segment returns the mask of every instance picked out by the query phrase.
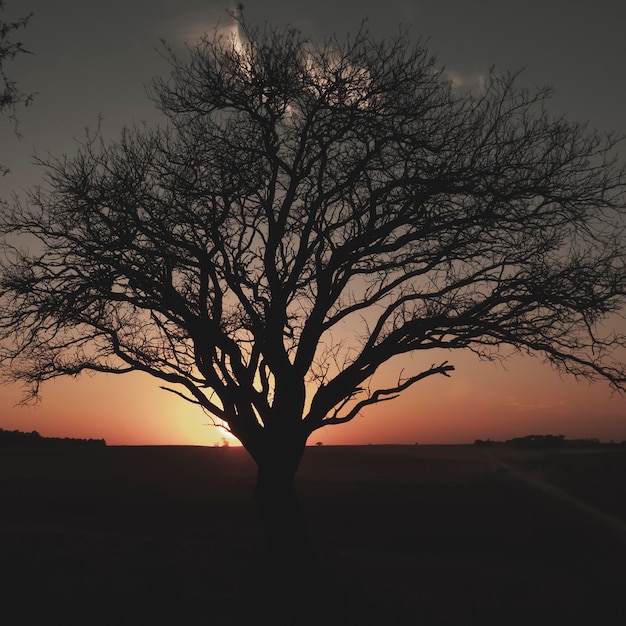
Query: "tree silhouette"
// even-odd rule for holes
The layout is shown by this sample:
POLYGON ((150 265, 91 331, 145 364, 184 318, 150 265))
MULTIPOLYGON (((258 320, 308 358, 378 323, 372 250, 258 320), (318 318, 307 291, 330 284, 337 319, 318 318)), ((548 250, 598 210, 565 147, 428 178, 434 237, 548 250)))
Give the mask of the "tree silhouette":
POLYGON ((168 49, 172 75, 154 81, 150 95, 168 120, 164 126, 126 129, 116 143, 106 144, 97 134, 89 136, 72 158, 46 159, 47 182, 2 217, 6 251, 1 284, 3 353, 7 377, 27 383, 27 400, 37 398, 41 383, 59 376, 93 372, 147 372, 161 381, 164 388, 197 405, 229 428, 259 465, 256 497, 276 561, 292 577, 314 563, 294 488, 294 479, 308 436, 321 427, 349 422, 368 406, 392 399, 422 379, 454 371, 438 350, 469 349, 484 358, 498 358, 500 346, 538 353, 564 372, 591 379, 605 379, 616 389, 624 388, 624 368, 617 357, 625 339, 606 325, 624 304, 624 217, 623 172, 612 156, 618 140, 546 112, 550 90, 529 92, 517 87, 516 76, 492 73, 478 92, 456 90, 421 43, 413 44, 407 34, 379 42, 365 28, 352 37, 315 43, 293 28, 254 28, 238 17, 236 34, 207 37, 181 57, 168 49), (392 369, 394 357, 435 349, 435 364, 398 375, 393 384, 377 385, 375 373, 392 369))

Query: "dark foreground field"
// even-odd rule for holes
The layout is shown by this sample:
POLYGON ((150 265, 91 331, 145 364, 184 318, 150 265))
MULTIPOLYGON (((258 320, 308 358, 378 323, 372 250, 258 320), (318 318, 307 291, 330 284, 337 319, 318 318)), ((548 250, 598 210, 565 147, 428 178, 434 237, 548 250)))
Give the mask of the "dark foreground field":
MULTIPOLYGON (((298 483, 304 507, 329 576, 310 595, 310 606, 320 611, 320 624, 502 625, 579 624, 605 626, 626 624, 626 449, 519 453, 501 448, 368 446, 311 448, 307 451, 298 483)), ((148 448, 112 447, 92 449, 0 449, 0 623, 4 625, 100 625, 283 624, 284 620, 265 569, 266 557, 251 494, 255 469, 241 449, 177 447, 148 448)))

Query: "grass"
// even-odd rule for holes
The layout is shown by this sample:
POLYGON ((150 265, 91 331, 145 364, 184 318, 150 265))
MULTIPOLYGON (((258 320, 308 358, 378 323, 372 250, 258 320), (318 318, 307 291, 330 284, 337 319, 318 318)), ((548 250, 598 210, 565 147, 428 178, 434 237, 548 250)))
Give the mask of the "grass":
MULTIPOLYGON (((323 624, 513 625, 576 624, 611 626, 626 623, 623 565, 626 549, 618 531, 580 509, 512 475, 494 463, 494 456, 625 522, 626 451, 503 452, 464 446, 368 446, 308 448, 299 474, 299 488, 306 516, 329 576, 311 594, 311 607, 321 607, 323 624)), ((6 625, 281 624, 281 615, 272 598, 263 540, 251 495, 256 468, 241 449, 177 447, 110 447, 99 449, 0 449, 0 526, 2 623, 6 625)))

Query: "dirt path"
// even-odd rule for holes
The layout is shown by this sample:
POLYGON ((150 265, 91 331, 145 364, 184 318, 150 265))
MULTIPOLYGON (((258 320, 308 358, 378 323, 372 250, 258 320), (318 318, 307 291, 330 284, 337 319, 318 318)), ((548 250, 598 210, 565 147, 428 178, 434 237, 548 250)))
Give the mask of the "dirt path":
POLYGON ((491 454, 487 454, 492 471, 505 472, 512 478, 523 482, 535 489, 563 502, 599 523, 612 532, 621 545, 626 547, 626 522, 620 519, 592 506, 580 499, 544 480, 536 473, 529 472, 504 462, 491 454))

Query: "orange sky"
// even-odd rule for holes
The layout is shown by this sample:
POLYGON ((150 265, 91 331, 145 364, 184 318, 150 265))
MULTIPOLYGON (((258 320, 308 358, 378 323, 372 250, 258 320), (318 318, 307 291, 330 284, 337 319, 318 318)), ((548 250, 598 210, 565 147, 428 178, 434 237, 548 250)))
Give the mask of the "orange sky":
MULTIPOLYGON (((578 383, 569 377, 562 378, 538 359, 516 357, 506 363, 506 371, 500 366, 478 362, 473 355, 459 352, 448 357, 458 367, 450 378, 434 377, 420 382, 398 399, 369 408, 348 424, 325 427, 312 435, 309 443, 321 441, 325 444, 411 443, 467 443, 479 438, 500 440, 528 434, 563 434, 568 438, 597 437, 603 440, 626 441, 626 396, 612 395, 605 384, 578 383)), ((0 429, 36 430, 46 436, 103 438, 111 445, 214 445, 230 439, 223 430, 207 425, 209 419, 197 408, 162 390, 148 376, 133 374, 120 376, 104 375, 56 381, 44 386, 41 403, 34 407, 10 407, 19 400, 19 390, 15 387, 2 389, 2 397, 7 401, 0 419, 0 429)))
MULTIPOLYGON (((591 3, 531 0, 523 3, 469 3, 465 0, 442 0, 432 4, 401 0, 349 0, 342 3, 260 0, 246 9, 249 19, 278 23, 288 21, 313 34, 354 31, 366 14, 376 35, 394 34, 399 22, 430 38, 431 47, 456 81, 472 82, 494 64, 500 69, 526 68, 522 78, 529 87, 546 84, 555 86, 554 108, 577 119, 589 120, 594 127, 625 131, 626 84, 622 79, 626 45, 623 30, 626 5, 602 0, 591 3), (564 6, 567 11, 567 28, 563 21, 564 6)), ((75 0, 9 0, 10 19, 33 9, 35 16, 20 38, 34 54, 16 59, 10 73, 26 92, 38 92, 32 106, 20 113, 21 142, 16 139, 12 125, 0 125, 0 162, 10 165, 11 173, 0 179, 0 197, 6 198, 40 182, 42 171, 32 166, 33 152, 73 153, 73 139, 82 136, 85 126, 94 128, 102 114, 104 135, 115 136, 121 125, 153 121, 156 115, 144 92, 144 84, 167 68, 155 49, 161 37, 177 45, 224 19, 226 3, 219 0, 165 2, 112 0, 102 4, 75 0)), ((516 358, 506 363, 507 371, 488 363, 478 363, 470 353, 445 355, 457 368, 450 378, 431 378, 417 384, 399 399, 370 408, 350 424, 324 428, 310 440, 333 444, 470 442, 477 438, 503 439, 534 433, 626 440, 626 397, 612 396, 606 384, 589 385, 561 378, 537 359, 516 358)), ((212 444, 221 442, 224 433, 206 425, 207 419, 200 410, 159 389, 157 383, 142 375, 100 376, 53 382, 43 388, 43 402, 36 407, 14 408, 20 396, 18 387, 0 388, 0 428, 39 431, 42 435, 105 438, 109 444, 212 444)), ((425 354, 426 367, 439 359, 425 354)))

